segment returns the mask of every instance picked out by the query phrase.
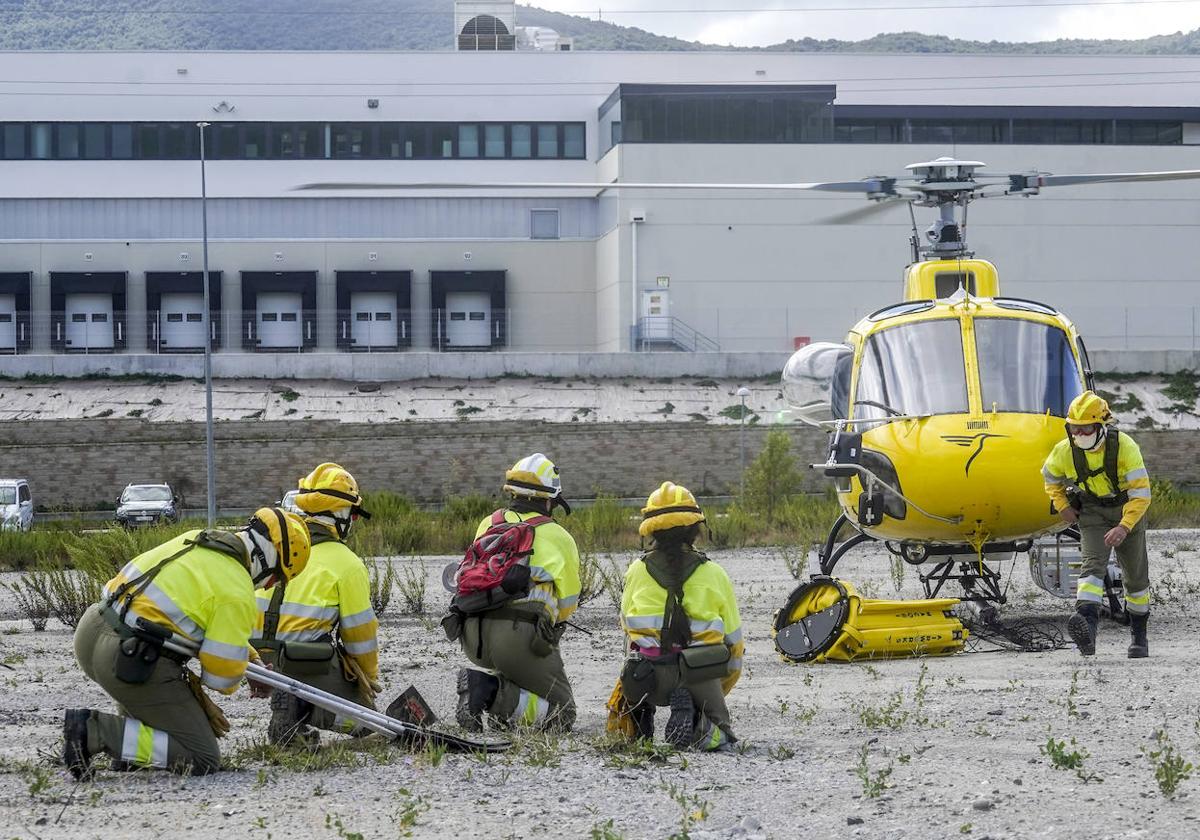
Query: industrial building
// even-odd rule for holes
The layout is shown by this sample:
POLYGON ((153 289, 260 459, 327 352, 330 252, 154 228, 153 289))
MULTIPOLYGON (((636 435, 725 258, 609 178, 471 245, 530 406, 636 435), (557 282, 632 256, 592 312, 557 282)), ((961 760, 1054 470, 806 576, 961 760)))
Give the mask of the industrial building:
MULTIPOLYGON (((837 339, 859 317, 899 298, 910 230, 908 213, 895 207, 855 224, 832 223, 865 200, 832 194, 753 191, 649 192, 562 188, 561 182, 803 182, 902 173, 904 165, 945 155, 985 161, 990 171, 1094 172, 1200 168, 1200 57, 1149 56, 848 55, 769 52, 590 53, 550 36, 544 49, 481 48, 487 29, 474 18, 463 24, 455 51, 412 53, 0 53, 0 353, 154 354, 196 352, 203 346, 200 123, 204 121, 213 349, 223 354, 457 351, 609 352, 636 349, 783 351, 810 340, 837 339), (544 190, 297 190, 305 183, 546 182, 544 190)), ((970 210, 970 242, 1000 268, 1004 293, 1057 304, 1078 322, 1094 348, 1194 348, 1200 292, 1192 247, 1200 227, 1200 186, 1186 182, 1063 188, 1036 198, 981 201, 970 210)))

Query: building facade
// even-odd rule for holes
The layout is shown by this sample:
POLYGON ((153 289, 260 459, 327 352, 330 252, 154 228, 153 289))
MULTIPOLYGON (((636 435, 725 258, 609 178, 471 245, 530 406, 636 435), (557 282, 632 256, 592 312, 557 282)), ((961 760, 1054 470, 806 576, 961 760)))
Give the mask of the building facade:
MULTIPOLYGON (((856 318, 898 298, 910 231, 908 213, 893 207, 852 225, 835 223, 865 200, 833 194, 753 191, 613 191, 555 185, 624 182, 779 183, 902 174, 904 165, 944 155, 987 161, 989 171, 1096 172, 1200 168, 1200 58, 1153 56, 810 55, 779 53, 608 53, 488 50, 440 53, 0 53, 0 353, 196 353, 204 345, 199 122, 204 122, 212 343, 219 352, 616 351, 649 347, 687 350, 782 351, 808 340, 838 339, 856 318), (354 184, 537 182, 546 188, 364 189, 354 184), (338 189, 305 190, 312 183, 346 185, 338 189)), ((969 242, 1000 267, 1004 293, 1051 302, 1075 318, 1095 348, 1195 348, 1200 295, 1190 246, 1200 224, 1200 192, 1193 181, 1054 189, 1037 198, 979 201, 970 211, 969 242)))

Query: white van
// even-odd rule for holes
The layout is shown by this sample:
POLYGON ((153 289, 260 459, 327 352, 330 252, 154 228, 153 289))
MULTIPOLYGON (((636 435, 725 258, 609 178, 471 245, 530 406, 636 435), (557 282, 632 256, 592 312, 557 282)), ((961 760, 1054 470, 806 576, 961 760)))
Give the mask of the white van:
POLYGON ((34 511, 31 493, 27 480, 21 479, 10 479, 0 478, 0 530, 29 531, 32 526, 34 511))

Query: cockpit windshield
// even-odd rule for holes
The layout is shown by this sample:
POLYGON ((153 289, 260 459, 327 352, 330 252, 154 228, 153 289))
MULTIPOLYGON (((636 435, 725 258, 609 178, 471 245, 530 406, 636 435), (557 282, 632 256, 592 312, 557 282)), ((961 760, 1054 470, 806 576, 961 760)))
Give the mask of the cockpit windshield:
POLYGON ((957 318, 915 322, 885 329, 870 336, 864 345, 853 409, 854 419, 874 419, 892 416, 965 413, 969 410, 960 323, 957 318))
POLYGON ((1013 318, 976 318, 974 322, 983 411, 1011 412, 1044 414, 1065 417, 1069 403, 1083 391, 1082 379, 1066 332, 1058 326, 1013 318))

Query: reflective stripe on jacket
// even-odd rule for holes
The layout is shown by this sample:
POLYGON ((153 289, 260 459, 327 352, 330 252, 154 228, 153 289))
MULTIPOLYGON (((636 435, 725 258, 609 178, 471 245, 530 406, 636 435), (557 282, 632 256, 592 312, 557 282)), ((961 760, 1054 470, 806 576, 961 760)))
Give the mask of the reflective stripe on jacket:
MULTIPOLYGON (((700 565, 683 585, 683 607, 688 616, 692 635, 691 646, 723 643, 730 648, 729 674, 722 682, 722 690, 728 695, 740 676, 744 649, 741 621, 732 584, 725 570, 717 563, 710 560, 700 565)), ((667 591, 654 580, 642 559, 638 559, 627 568, 621 608, 621 624, 632 645, 644 649, 657 650, 660 646, 667 591)))
MULTIPOLYGON (((553 521, 537 526, 533 543, 533 552, 530 558, 530 571, 534 585, 528 597, 508 602, 513 604, 535 602, 541 605, 555 624, 565 621, 576 611, 581 587, 579 577, 579 556, 575 541, 561 525, 553 521)), ((525 521, 542 514, 504 510, 504 518, 509 522, 525 521)), ((491 515, 482 520, 475 534, 477 540, 491 525, 491 515)))
MULTIPOLYGON (((248 643, 255 621, 255 593, 247 568, 229 555, 213 549, 197 546, 165 566, 131 604, 126 620, 132 627, 140 617, 169 628, 198 645, 203 684, 224 694, 232 694, 244 674, 250 654, 248 643)), ((104 587, 104 597, 109 597, 121 585, 152 569, 161 561, 185 548, 184 542, 195 538, 199 531, 194 529, 134 558, 104 587)), ((123 604, 119 601, 114 607, 119 613, 123 604)))
MULTIPOLYGON (((341 541, 330 540, 313 544, 307 566, 297 577, 288 582, 281 605, 276 638, 282 641, 313 641, 336 633, 349 655, 354 658, 371 681, 378 680, 378 621, 371 604, 369 574, 363 561, 341 541)), ((255 592, 258 603, 256 636, 261 636, 265 612, 274 593, 274 588, 255 592)))
MULTIPOLYGON (((1122 507, 1121 525, 1131 530, 1143 517, 1151 502, 1150 479, 1138 445, 1128 434, 1122 433, 1118 451, 1118 487, 1113 489, 1108 478, 1103 472, 1087 480, 1086 490, 1096 496, 1103 497, 1122 491, 1128 492, 1128 500, 1122 507)), ((1058 511, 1070 505, 1066 493, 1067 486, 1077 485, 1077 478, 1069 439, 1063 439, 1056 444, 1045 461, 1042 472, 1046 492, 1058 511)), ((1084 454, 1089 470, 1103 470, 1105 449, 1108 445, 1107 440, 1105 445, 1084 454)))

